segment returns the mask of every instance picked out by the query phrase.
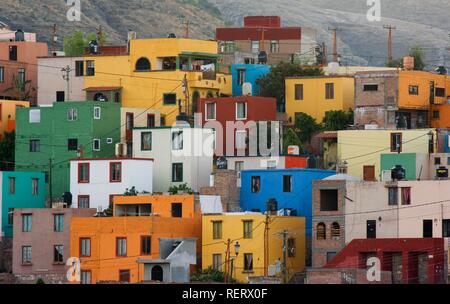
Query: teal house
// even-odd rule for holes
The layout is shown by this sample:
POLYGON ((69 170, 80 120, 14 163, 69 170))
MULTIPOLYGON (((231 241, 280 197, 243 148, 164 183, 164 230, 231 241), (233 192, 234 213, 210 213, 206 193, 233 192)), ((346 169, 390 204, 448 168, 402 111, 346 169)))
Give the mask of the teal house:
POLYGON ((44 106, 33 108, 22 108, 17 110, 16 119, 16 142, 15 151, 16 171, 35 172, 44 172, 46 181, 47 206, 50 206, 48 197, 52 196, 52 201, 60 201, 63 194, 70 191, 70 160, 79 156, 86 158, 103 158, 115 156, 115 144, 120 142, 120 103, 112 102, 74 101, 72 102, 56 102, 51 106, 44 106))
POLYGON ((1 236, 8 237, 13 237, 13 211, 17 208, 45 208, 45 199, 46 195, 45 186, 45 174, 41 172, 8 172, 0 172, 0 183, 1 187, 0 196, 0 216, 1 236))
POLYGON ((388 171, 397 165, 401 165, 405 169, 406 173, 406 179, 411 181, 421 179, 427 179, 429 172, 429 167, 428 154, 412 153, 402 153, 398 154, 381 154, 380 161, 380 165, 381 171, 388 171))

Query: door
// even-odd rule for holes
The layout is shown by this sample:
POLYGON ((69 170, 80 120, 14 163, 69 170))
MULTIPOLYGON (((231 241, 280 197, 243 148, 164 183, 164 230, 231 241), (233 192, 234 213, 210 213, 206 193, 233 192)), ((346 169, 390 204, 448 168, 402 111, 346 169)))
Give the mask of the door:
POLYGON ((375 166, 364 166, 363 169, 363 175, 364 181, 375 181, 375 166))
POLYGON ((130 280, 130 270, 120 270, 119 273, 119 282, 128 282, 129 284, 130 280))
POLYGON ((423 220, 423 238, 432 238, 433 236, 433 220, 423 220))
POLYGON ((375 239, 376 237, 376 221, 374 220, 368 220, 367 223, 367 239, 375 239))
POLYGON ((154 281, 158 281, 162 282, 163 280, 163 270, 161 266, 157 265, 153 267, 151 271, 151 280, 154 281))

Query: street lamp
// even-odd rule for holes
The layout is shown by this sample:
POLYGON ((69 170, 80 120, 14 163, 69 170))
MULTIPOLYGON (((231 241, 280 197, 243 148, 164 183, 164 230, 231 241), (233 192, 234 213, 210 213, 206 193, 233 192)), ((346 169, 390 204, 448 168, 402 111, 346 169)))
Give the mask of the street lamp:
POLYGON ((231 258, 230 257, 231 267, 231 273, 230 277, 232 280, 233 276, 233 273, 235 265, 235 261, 237 258, 239 254, 240 250, 240 245, 238 241, 237 240, 234 246, 235 248, 235 257, 231 258))
POLYGON ((239 254, 240 250, 240 246, 239 242, 236 242, 235 245, 235 252, 236 258, 239 254))

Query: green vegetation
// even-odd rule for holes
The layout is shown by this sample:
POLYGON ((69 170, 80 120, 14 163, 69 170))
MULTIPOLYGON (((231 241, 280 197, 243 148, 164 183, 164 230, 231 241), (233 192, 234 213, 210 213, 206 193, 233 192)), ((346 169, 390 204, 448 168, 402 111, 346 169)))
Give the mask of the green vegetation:
POLYGON ((168 191, 169 192, 174 195, 176 194, 185 193, 189 194, 193 194, 195 192, 189 187, 188 187, 187 183, 176 186, 171 186, 168 191))
MULTIPOLYGON (((414 46, 412 47, 411 47, 407 56, 410 56, 414 58, 414 70, 424 70, 425 68, 425 53, 421 47, 419 46, 414 46)), ((392 61, 387 63, 388 67, 395 67, 402 68, 404 67, 403 62, 403 56, 402 58, 392 60, 392 61)))
POLYGON ((344 130, 346 129, 348 125, 353 125, 354 121, 354 113, 352 109, 348 109, 350 110, 347 112, 341 110, 335 111, 327 111, 323 120, 323 129, 326 131, 333 131, 344 130))
POLYGON ((25 101, 30 101, 33 96, 33 95, 36 90, 36 88, 32 86, 32 82, 31 80, 27 80, 23 81, 20 77, 14 74, 12 76, 12 86, 4 90, 5 94, 7 92, 12 92, 13 96, 18 100, 25 101))
POLYGON ((303 153, 303 150, 302 143, 299 138, 297 134, 294 129, 290 128, 288 128, 283 138, 283 154, 287 154, 289 145, 290 146, 299 146, 300 148, 300 153, 303 153))
POLYGON ((13 131, 11 132, 5 132, 1 140, 0 141, 0 171, 10 171, 14 170, 15 150, 15 132, 13 131))
MULTIPOLYGON (((223 283, 225 280, 225 275, 223 272, 216 270, 211 267, 207 268, 209 269, 201 270, 197 271, 196 273, 191 276, 191 281, 200 282, 216 282, 223 283)), ((233 283, 236 280, 232 280, 233 283)))
POLYGON ((105 45, 106 41, 106 35, 104 32, 100 37, 95 33, 91 32, 86 34, 80 31, 75 31, 69 36, 64 37, 64 51, 67 56, 79 56, 83 55, 85 47, 88 47, 90 41, 94 40, 98 40, 99 45, 101 46, 105 45))

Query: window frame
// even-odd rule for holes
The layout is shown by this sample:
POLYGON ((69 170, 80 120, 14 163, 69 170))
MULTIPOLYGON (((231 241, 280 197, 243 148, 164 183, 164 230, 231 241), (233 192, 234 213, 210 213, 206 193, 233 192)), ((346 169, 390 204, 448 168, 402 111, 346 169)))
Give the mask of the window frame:
POLYGON ((28 233, 32 231, 32 215, 31 213, 21 214, 22 220, 22 232, 24 233, 28 233))
POLYGON ((151 131, 147 132, 141 132, 141 151, 152 151, 152 143, 153 135, 151 131), (145 148, 144 146, 144 142, 147 142, 144 139, 145 136, 148 136, 149 134, 150 138, 149 148, 145 148))
POLYGON ((92 284, 92 272, 91 270, 87 270, 81 269, 80 272, 80 284, 92 284), (83 279, 85 278, 84 274, 89 274, 89 282, 87 282, 83 279))
POLYGON ((0 83, 4 83, 5 79, 5 70, 4 66, 0 66, 0 83))
POLYGON ((90 182, 90 163, 78 163, 78 183, 81 184, 89 184, 90 182), (87 166, 87 180, 81 179, 81 169, 83 166, 87 166))
POLYGON ((94 138, 93 141, 93 151, 97 152, 101 151, 101 140, 97 138, 94 138), (96 143, 98 143, 98 147, 96 147, 96 143))
POLYGON ((214 102, 209 102, 205 103, 205 121, 215 121, 217 116, 216 107, 216 103, 214 102), (207 115, 209 114, 208 110, 208 106, 210 106, 213 105, 213 109, 214 117, 211 118, 207 115))
POLYGON ((21 251, 22 258, 21 256, 22 261, 22 265, 31 265, 32 263, 32 246, 30 245, 25 245, 21 246, 22 252, 21 251), (27 252, 27 258, 29 255, 29 260, 27 259, 26 261, 24 258, 24 250, 25 248, 29 249, 29 252, 27 252))
POLYGON ((83 77, 85 73, 84 72, 84 61, 82 60, 76 60, 75 63, 75 77, 83 77))
POLYGON ((150 235, 142 235, 140 238, 140 254, 143 256, 151 256, 152 254, 152 236, 150 235), (149 244, 144 244, 144 239, 149 239, 149 244), (148 245, 149 252, 144 251, 144 247, 146 247, 148 245))
POLYGON ((54 250, 53 259, 53 263, 60 264, 64 264, 64 245, 58 244, 53 246, 54 250), (62 253, 57 250, 58 247, 62 248, 62 253), (57 255, 60 255, 61 257, 61 259, 57 259, 57 255))
POLYGON ((39 178, 31 178, 32 190, 31 192, 32 196, 38 196, 39 194, 39 178))
POLYGON ((399 132, 392 132, 394 133, 390 133, 390 152, 394 152, 401 153, 402 151, 403 137, 403 133, 399 132), (396 143, 398 140, 400 141, 398 146, 397 147, 396 143))
POLYGON ((53 231, 56 232, 64 232, 65 218, 63 213, 53 214, 54 218, 54 227, 53 231), (60 219, 59 221, 57 220, 61 218, 62 218, 62 222, 60 219))
POLYGON ((408 85, 408 91, 409 95, 411 95, 418 96, 420 91, 419 90, 419 85, 408 85))
POLYGON ((220 220, 214 220, 213 219, 212 224, 213 240, 221 240, 223 237, 223 232, 222 234, 223 226, 223 222, 220 220))
POLYGON ((110 183, 120 183, 122 182, 122 178, 123 170, 122 162, 111 162, 109 163, 110 179, 110 183), (114 171, 116 165, 119 165, 119 174, 118 179, 112 179, 114 178, 113 169, 114 171))
POLYGON ((101 118, 101 107, 97 106, 96 105, 93 109, 93 116, 94 120, 100 120, 101 118))
POLYGON ((67 111, 67 120, 71 122, 77 121, 78 119, 78 109, 76 108, 69 108, 67 111))
POLYGON ((300 101, 304 100, 304 84, 295 84, 294 87, 294 98, 296 101, 300 101))
POLYGON ((127 257, 128 250, 127 249, 127 237, 116 237, 116 257, 127 257), (123 248, 119 248, 120 242, 122 242, 124 241, 124 252, 119 252, 119 249, 123 249, 123 248))
POLYGON ((80 258, 87 257, 91 257, 91 250, 92 248, 91 243, 92 245, 91 238, 89 237, 83 237, 79 238, 79 256, 80 258), (83 253, 83 243, 90 245, 87 248, 85 245, 84 249, 85 249, 83 253), (87 253, 89 254, 84 254, 87 253), (89 250, 86 250, 87 249, 89 250))
POLYGON ((32 153, 37 153, 41 152, 40 149, 40 139, 30 139, 29 144, 29 152, 32 153))
POLYGON ((292 183, 293 181, 293 176, 291 175, 283 175, 283 192, 286 193, 292 193, 293 187, 292 183), (288 185, 286 183, 286 178, 290 178, 289 179, 288 185), (286 186, 290 186, 288 190, 286 186))
POLYGON ((163 93, 163 105, 168 106, 176 106, 177 104, 177 94, 175 93, 163 93), (173 102, 167 102, 166 99, 167 98, 169 97, 167 96, 175 96, 175 101, 173 102))
POLYGON ((388 206, 398 206, 399 198, 398 191, 399 193, 399 188, 397 187, 388 187, 388 206), (395 193, 395 200, 391 195, 393 193, 395 193), (392 191, 392 193, 390 192, 392 191))
POLYGON ((235 118, 237 121, 242 120, 247 120, 248 114, 248 106, 247 102, 243 101, 241 102, 236 102, 235 111, 235 118), (244 105, 244 117, 238 117, 239 109, 239 105, 244 105))
POLYGON ((172 182, 175 183, 179 183, 183 182, 184 178, 184 163, 180 162, 182 163, 177 162, 179 163, 172 163, 172 182), (177 179, 174 178, 177 177, 176 172, 176 167, 179 166, 181 167, 181 178, 177 179))
POLYGON ((260 193, 261 191, 261 176, 251 176, 251 187, 252 193, 260 193), (255 188, 256 185, 254 184, 254 180, 259 182, 257 184, 258 189, 256 191, 255 188))
POLYGON ((243 257, 244 261, 244 265, 243 270, 244 273, 253 272, 254 270, 254 262, 253 253, 244 253, 243 257), (250 265, 247 265, 247 262, 249 255, 251 259, 251 261, 250 265))
POLYGON ((333 83, 325 83, 325 99, 328 100, 334 100, 335 98, 335 84, 333 83))
POLYGON ((171 145, 172 151, 179 151, 183 150, 184 146, 184 131, 182 130, 176 130, 171 132, 171 145), (174 144, 177 143, 177 145, 174 144))
POLYGON ((68 151, 78 151, 78 138, 68 138, 68 140, 67 147, 68 151), (76 144, 74 146, 73 144, 76 140, 76 144), (72 145, 71 143, 72 140, 72 145))
POLYGON ((90 207, 90 195, 78 195, 77 199, 78 209, 89 209, 90 207), (80 203, 82 199, 87 199, 88 206, 86 207, 80 207, 80 203))
POLYGON ((183 204, 178 202, 173 202, 175 203, 171 203, 171 217, 174 218, 183 218, 183 204), (179 211, 179 214, 175 214, 174 206, 175 207, 180 208, 176 211, 179 211))
POLYGON ((8 179, 8 194, 12 195, 16 194, 16 177, 12 176, 9 176, 8 179))
POLYGON ((253 220, 244 220, 242 221, 243 225, 243 239, 253 239, 253 220))

